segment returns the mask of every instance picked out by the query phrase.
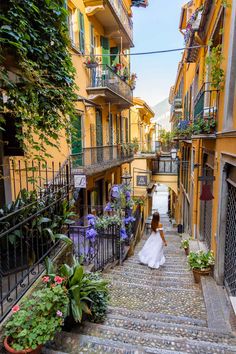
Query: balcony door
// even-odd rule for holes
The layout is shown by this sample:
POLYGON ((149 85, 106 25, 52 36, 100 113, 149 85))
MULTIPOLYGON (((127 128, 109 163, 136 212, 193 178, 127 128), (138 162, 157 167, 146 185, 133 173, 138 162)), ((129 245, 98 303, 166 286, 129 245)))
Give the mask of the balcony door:
POLYGON ((96 110, 96 138, 97 154, 97 158, 98 162, 104 161, 103 160, 103 133, 102 118, 102 114, 100 110, 96 110))
POLYGON ((110 49, 109 38, 108 38, 101 36, 101 40, 102 54, 103 55, 102 58, 102 63, 103 65, 107 65, 110 66, 110 56, 107 54, 110 54, 110 49))
POLYGON ((74 126, 74 132, 72 138, 72 154, 76 154, 75 155, 73 162, 74 163, 77 165, 82 166, 83 158, 83 152, 82 133, 82 116, 78 114, 73 124, 74 126))

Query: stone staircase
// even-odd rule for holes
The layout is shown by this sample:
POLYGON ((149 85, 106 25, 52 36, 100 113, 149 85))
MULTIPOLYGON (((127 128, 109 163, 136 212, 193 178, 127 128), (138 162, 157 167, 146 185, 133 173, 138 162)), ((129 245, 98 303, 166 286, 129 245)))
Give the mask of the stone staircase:
POLYGON ((166 223, 166 238, 169 246, 165 249, 166 259, 165 265, 158 270, 152 270, 145 266, 139 264, 137 254, 147 238, 145 236, 135 250, 135 255, 125 261, 123 265, 110 270, 104 273, 104 277, 110 281, 110 288, 111 298, 106 321, 102 324, 95 324, 87 322, 75 328, 69 333, 63 332, 57 336, 55 341, 50 348, 45 348, 44 353, 58 354, 99 353, 161 353, 165 354, 182 353, 210 354, 217 353, 236 353, 236 339, 229 329, 228 324, 223 322, 222 328, 213 329, 208 326, 209 321, 203 293, 200 286, 194 283, 192 273, 188 268, 185 253, 180 248, 180 239, 176 232, 166 223))

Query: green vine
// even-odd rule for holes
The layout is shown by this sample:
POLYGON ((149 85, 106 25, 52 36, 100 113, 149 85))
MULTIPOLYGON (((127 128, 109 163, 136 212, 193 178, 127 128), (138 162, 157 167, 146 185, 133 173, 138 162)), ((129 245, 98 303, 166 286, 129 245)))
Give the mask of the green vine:
POLYGON ((33 154, 36 158, 40 159, 44 156, 48 156, 48 146, 58 147, 58 141, 61 135, 65 135, 69 143, 74 113, 74 101, 76 97, 75 92, 77 88, 74 83, 74 77, 75 71, 67 49, 69 44, 67 24, 67 12, 64 7, 64 0, 11 0, 1 3, 0 30, 0 96, 6 98, 0 101, 0 129, 4 130, 5 117, 4 113, 10 113, 15 122, 17 130, 17 138, 26 152, 33 154))
MULTIPOLYGON (((222 54, 222 45, 220 44, 215 47, 212 48, 210 53, 209 54, 206 58, 206 64, 209 70, 210 76, 210 80, 214 88, 222 90, 224 85, 225 75, 224 71, 221 67, 224 58, 222 54)), ((211 43, 208 44, 211 45, 211 43)))

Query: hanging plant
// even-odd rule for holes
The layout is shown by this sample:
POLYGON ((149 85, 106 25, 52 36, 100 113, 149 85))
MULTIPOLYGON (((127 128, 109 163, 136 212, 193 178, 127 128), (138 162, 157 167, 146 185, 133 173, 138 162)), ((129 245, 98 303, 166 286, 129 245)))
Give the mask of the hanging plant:
POLYGON ((220 44, 215 47, 212 48, 209 54, 206 58, 206 64, 208 68, 210 76, 210 80, 213 87, 217 89, 222 90, 224 86, 225 74, 223 69, 221 68, 224 58, 222 54, 222 45, 220 44))
MULTIPOLYGON (((17 138, 24 150, 40 159, 42 155, 48 156, 48 146, 58 147, 59 136, 64 133, 69 143, 72 126, 72 119, 74 115, 74 101, 76 97, 75 92, 74 75, 75 71, 67 48, 69 44, 67 24, 67 12, 64 7, 64 0, 28 0, 24 1, 13 0, 4 2, 1 6, 0 31, 0 93, 4 98, 1 102, 0 112, 10 112, 17 129, 17 138)), ((4 129, 4 114, 0 120, 0 129, 4 129)))

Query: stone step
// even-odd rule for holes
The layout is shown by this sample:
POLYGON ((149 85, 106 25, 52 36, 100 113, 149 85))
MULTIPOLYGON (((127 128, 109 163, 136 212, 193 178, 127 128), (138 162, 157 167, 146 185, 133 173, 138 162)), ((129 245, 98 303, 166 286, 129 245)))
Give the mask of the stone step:
MULTIPOLYGON (((169 270, 174 269, 186 271, 189 271, 189 268, 187 263, 180 264, 179 262, 165 262, 165 264, 159 268, 164 270, 167 269, 169 270)), ((142 269, 147 266, 143 264, 136 261, 132 261, 132 260, 130 261, 125 261, 124 266, 127 267, 134 267, 137 269, 142 269)))
POLYGON ((132 319, 136 320, 138 319, 147 321, 162 322, 172 324, 182 324, 186 326, 188 325, 193 327, 198 326, 202 327, 207 328, 207 321, 205 320, 179 315, 180 316, 175 316, 171 314, 157 313, 146 311, 146 312, 142 310, 133 310, 119 307, 109 306, 108 307, 108 316, 114 316, 118 315, 132 319))
POLYGON ((167 275, 171 275, 171 276, 175 275, 179 277, 184 276, 188 276, 192 275, 192 272, 188 270, 177 269, 173 268, 172 269, 166 268, 152 269, 146 266, 138 267, 127 265, 124 262, 124 265, 116 267, 115 269, 121 271, 135 271, 138 277, 138 273, 145 274, 150 277, 154 276, 156 274, 167 275))
POLYGON ((127 343, 120 341, 116 338, 112 340, 107 338, 103 338, 94 336, 81 334, 79 328, 77 333, 70 333, 64 332, 58 333, 54 342, 50 344, 50 348, 44 348, 43 354, 81 354, 85 353, 92 354, 101 354, 105 353, 116 354, 141 354, 145 353, 176 354, 181 353, 172 350, 158 349, 153 350, 153 348, 148 346, 144 347, 139 345, 135 345, 127 343), (61 348, 66 348, 66 352, 61 352, 61 348))
POLYGON ((134 284, 142 286, 149 286, 153 288, 160 287, 165 287, 185 289, 193 289, 191 290, 199 289, 199 285, 195 284, 191 281, 183 281, 176 279, 165 279, 167 278, 158 279, 158 278, 153 280, 148 278, 149 279, 130 275, 128 275, 124 272, 120 274, 116 274, 112 273, 105 274, 102 276, 111 282, 120 281, 124 284, 134 284))
POLYGON ((178 316, 186 316, 206 320, 206 310, 202 294, 200 290, 195 290, 171 288, 164 288, 158 287, 154 288, 150 287, 124 283, 117 281, 109 285, 111 296, 110 305, 125 308, 125 309, 149 311, 158 312, 178 316))
POLYGON ((123 316, 119 314, 111 314, 106 315, 108 316, 103 324, 107 326, 120 328, 137 331, 138 332, 155 334, 160 335, 167 335, 175 337, 187 337, 188 339, 218 343, 233 345, 236 345, 236 337, 229 333, 228 334, 202 327, 198 327, 191 325, 186 325, 182 323, 176 323, 176 324, 150 320, 143 320, 139 318, 129 318, 129 316, 123 316))
POLYGON ((225 353, 230 354, 236 352, 236 346, 224 344, 225 343, 215 343, 207 341, 201 341, 197 340, 189 339, 185 337, 179 338, 167 335, 168 336, 163 336, 129 330, 115 327, 115 328, 109 326, 89 323, 88 323, 83 327, 76 330, 78 331, 82 331, 83 334, 88 335, 95 337, 100 337, 104 339, 114 340, 112 341, 118 340, 121 342, 131 344, 137 347, 148 347, 153 348, 153 352, 154 354, 156 349, 173 350, 180 352, 186 352, 198 354, 206 354, 225 353))

